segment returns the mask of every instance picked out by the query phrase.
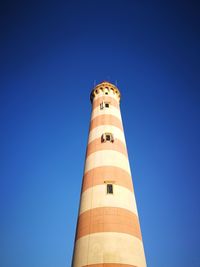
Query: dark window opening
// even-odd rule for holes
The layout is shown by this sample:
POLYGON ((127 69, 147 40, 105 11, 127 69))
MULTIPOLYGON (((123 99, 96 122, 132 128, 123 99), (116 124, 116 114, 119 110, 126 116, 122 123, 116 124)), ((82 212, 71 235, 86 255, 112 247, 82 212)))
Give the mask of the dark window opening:
POLYGON ((111 136, 110 135, 106 135, 106 141, 110 141, 111 140, 111 136))
POLYGON ((108 95, 108 92, 105 92, 106 95, 108 95))
POLYGON ((107 194, 113 194, 113 184, 107 184, 107 194))
POLYGON ((109 103, 105 103, 105 107, 108 108, 109 108, 109 103))

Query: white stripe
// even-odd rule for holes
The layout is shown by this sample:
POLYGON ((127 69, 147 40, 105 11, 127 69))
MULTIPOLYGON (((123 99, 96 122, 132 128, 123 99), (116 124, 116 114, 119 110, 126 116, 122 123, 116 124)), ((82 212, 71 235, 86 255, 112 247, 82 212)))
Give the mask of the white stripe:
POLYGON ((113 166, 121 168, 126 171, 131 175, 131 173, 129 163, 127 156, 126 156, 121 153, 117 151, 111 150, 103 150, 92 153, 88 156, 85 163, 85 173, 90 170, 97 167, 108 166, 113 166))
MULTIPOLYGON (((116 184, 113 185, 113 190, 114 188, 113 194, 107 194, 106 189, 106 184, 100 184, 102 185, 98 185, 91 187, 82 193, 81 198, 80 210, 79 212, 80 214, 88 210, 101 207, 113 207, 126 209, 132 212, 137 215, 138 215, 135 197, 133 192, 132 192, 128 189, 122 186, 120 186, 116 184)), ((109 176, 108 179, 109 181, 109 176)))
POLYGON ((95 101, 97 99, 102 97, 103 96, 108 96, 112 97, 116 100, 119 101, 119 97, 116 93, 115 95, 111 89, 110 93, 109 91, 107 95, 104 93, 102 91, 95 95, 94 100, 95 101))
POLYGON ((146 267, 144 251, 143 245, 141 240, 135 237, 128 234, 122 233, 108 232, 103 233, 96 233, 92 234, 82 237, 76 241, 75 248, 73 267, 81 267, 94 264, 113 263, 124 264, 131 265, 139 267, 146 267))
POLYGON ((104 125, 96 127, 95 128, 91 130, 89 136, 88 140, 88 144, 94 140, 101 137, 103 133, 109 132, 113 134, 114 136, 114 138, 118 139, 126 145, 124 134, 122 130, 117 127, 110 125, 104 125))
POLYGON ((122 120, 120 112, 120 110, 115 107, 111 105, 110 104, 109 108, 105 108, 105 107, 102 109, 100 109, 100 106, 98 106, 92 111, 91 120, 98 116, 103 115, 112 115, 116 117, 121 121, 122 120))

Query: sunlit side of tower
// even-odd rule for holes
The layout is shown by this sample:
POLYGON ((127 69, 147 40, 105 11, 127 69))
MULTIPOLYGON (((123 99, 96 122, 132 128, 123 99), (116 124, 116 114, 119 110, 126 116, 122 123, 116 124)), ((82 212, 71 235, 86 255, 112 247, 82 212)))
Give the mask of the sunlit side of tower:
POLYGON ((102 82, 95 87, 91 93, 92 110, 89 135, 86 156, 79 212, 75 241, 72 267, 145 267, 146 264, 140 227, 133 187, 125 139, 120 110, 120 93, 117 87, 108 82, 102 82))

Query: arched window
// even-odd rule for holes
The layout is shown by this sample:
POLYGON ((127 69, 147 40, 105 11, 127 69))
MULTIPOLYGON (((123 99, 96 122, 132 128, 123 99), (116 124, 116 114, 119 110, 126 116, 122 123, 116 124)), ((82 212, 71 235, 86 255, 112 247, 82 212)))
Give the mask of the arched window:
POLYGON ((107 94, 108 96, 109 89, 106 87, 104 91, 106 96, 107 94))

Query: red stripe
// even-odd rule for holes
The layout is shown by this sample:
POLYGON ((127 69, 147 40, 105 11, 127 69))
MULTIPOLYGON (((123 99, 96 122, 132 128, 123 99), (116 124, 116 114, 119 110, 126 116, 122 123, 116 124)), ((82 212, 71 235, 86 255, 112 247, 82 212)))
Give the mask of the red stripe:
POLYGON ((107 180, 115 181, 115 184, 126 187, 127 188, 131 191, 133 191, 133 188, 132 179, 129 173, 121 168, 113 166, 104 166, 100 167, 94 168, 85 173, 84 177, 83 178, 82 192, 83 192, 89 188, 96 185, 104 184, 104 181, 107 180))
POLYGON ((84 212, 79 215, 78 221, 78 225, 76 235, 76 240, 82 237, 93 233, 116 232, 121 233, 125 233, 136 237, 142 240, 139 222, 137 215, 132 212, 122 208, 110 207, 102 207, 100 208, 95 208, 84 212))

